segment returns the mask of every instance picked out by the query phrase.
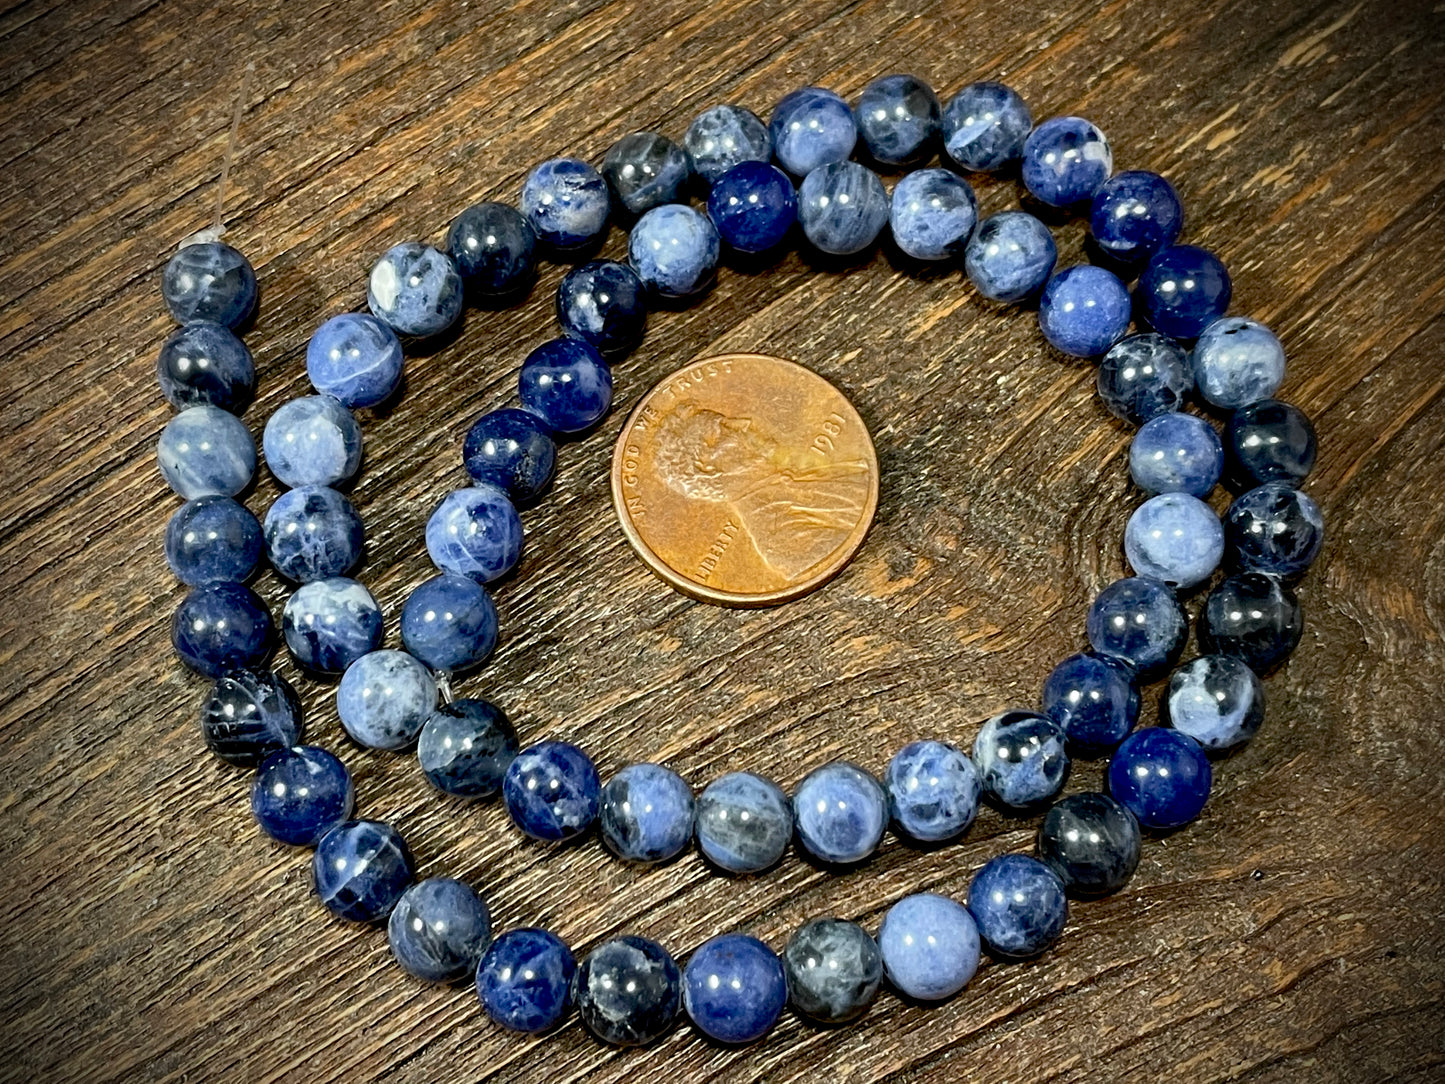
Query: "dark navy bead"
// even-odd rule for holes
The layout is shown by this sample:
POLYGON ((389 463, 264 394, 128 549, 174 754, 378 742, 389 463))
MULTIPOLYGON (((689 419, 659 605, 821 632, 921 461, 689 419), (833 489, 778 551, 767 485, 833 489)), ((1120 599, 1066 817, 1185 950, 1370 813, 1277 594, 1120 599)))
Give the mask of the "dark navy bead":
POLYGON ((232 670, 254 668, 263 663, 271 649, 274 630, 272 619, 262 600, 250 589, 240 584, 223 582, 210 584, 191 590, 175 612, 172 625, 172 643, 177 656, 190 668, 209 677, 218 677, 232 670))
POLYGON ((1037 856, 1054 871, 1069 894, 1081 897, 1097 897, 1116 891, 1129 881, 1138 866, 1141 850, 1141 835, 1138 823, 1128 809, 1107 795, 1095 792, 1084 792, 1067 796, 1051 807, 1041 824, 1037 840, 1037 856))
POLYGON ((394 957, 404 970, 426 982, 449 982, 474 974, 491 935, 491 920, 487 906, 470 886, 453 878, 437 877, 420 881, 407 888, 391 911, 388 922, 388 942, 394 957))
POLYGON ((232 414, 212 405, 198 405, 184 410, 174 416, 164 428, 157 444, 157 458, 162 475, 173 490, 186 500, 207 496, 235 496, 249 485, 256 467, 255 444, 245 424, 232 414))
POLYGON ((1179 668, 1171 677, 1165 702, 1168 725, 1193 738, 1209 753, 1226 752, 1246 743, 1258 732, 1264 717, 1264 692, 1259 678, 1243 661, 1226 655, 1205 655, 1179 668))
POLYGON ((444 792, 464 797, 489 797, 500 792, 506 771, 520 750, 516 732, 501 709, 483 699, 462 698, 440 706, 429 716, 420 733, 417 748, 419 763, 428 781, 444 792))
POLYGON ((188 501, 170 518, 165 535, 165 551, 168 564, 177 577, 189 587, 216 582, 244 582, 253 574, 264 549, 264 539, 260 524, 246 508, 229 497, 209 496, 188 501))
POLYGON ((195 321, 175 330, 163 343, 157 362, 157 377, 162 393, 170 404, 179 410, 204 403, 239 415, 250 402, 255 391, 255 369, 251 354, 239 338, 224 325, 210 321, 195 321))
POLYGON ((1056 244, 1047 226, 1034 216, 1021 211, 1007 211, 984 219, 975 230, 965 252, 965 269, 970 280, 984 297, 1001 302, 1018 302, 1040 291, 1052 274, 1057 258, 1056 244))
POLYGON ((595 767, 583 751, 573 745, 558 741, 546 741, 529 746, 514 758, 504 777, 503 795, 511 820, 526 834, 541 841, 558 841, 575 836, 586 830, 596 818, 599 809, 601 784, 595 767))
POLYGON ((623 936, 601 943, 580 965, 573 980, 574 999, 582 1022, 597 1038, 613 1046, 626 1047, 646 1045, 661 1037, 671 1026, 680 1009, 682 997, 682 975, 670 954, 658 943, 638 936, 623 936))
POLYGON ((490 582, 509 572, 520 558, 523 536, 521 521, 514 505, 500 488, 483 484, 454 491, 443 498, 428 520, 425 531, 428 554, 439 569, 467 576, 480 583, 490 582))
POLYGON ((686 205, 670 204, 655 208, 643 215, 633 227, 628 239, 628 260, 644 284, 661 296, 676 298, 692 296, 707 289, 714 281, 720 248, 718 231, 706 216, 686 205))
POLYGON ((451 672, 464 670, 476 665, 488 657, 494 648, 498 637, 498 620, 495 606, 485 588, 468 576, 447 572, 424 581, 408 597, 401 614, 401 639, 405 650, 433 670, 451 672))
POLYGON ((889 819, 887 794, 873 776, 854 764, 844 761, 834 761, 815 770, 803 779, 793 797, 793 809, 798 839, 805 849, 821 861, 837 864, 855 863, 867 858, 877 849, 889 819))
POLYGON ((964 169, 977 172, 997 171, 1020 156, 1032 126, 1032 117, 1026 104, 1018 94, 1006 85, 995 82, 977 82, 964 87, 949 101, 942 114, 942 133, 945 150, 949 158, 964 169))
POLYGON ((823 165, 844 162, 853 150, 857 137, 857 129, 852 111, 844 100, 832 91, 812 86, 792 91, 777 103, 770 118, 769 129, 777 162, 793 176, 802 177, 823 165))
POLYGON ((1275 574, 1287 578, 1301 576, 1315 560, 1323 543, 1324 527, 1321 509, 1311 497, 1286 482, 1270 482, 1245 492, 1232 503, 1225 517, 1226 531, 1231 554, 1231 566, 1240 570, 1275 574))
POLYGON ((692 121, 683 139, 694 172, 707 183, 714 183, 723 173, 744 161, 768 162, 772 156, 772 140, 766 125, 751 111, 737 105, 719 105, 709 108, 692 121))
POLYGON ((765 162, 745 161, 733 167, 717 178, 710 191, 707 203, 708 214, 723 240, 739 252, 758 253, 773 248, 785 238, 797 217, 797 198, 793 183, 783 171, 765 162))
POLYGON ((858 134, 869 155, 878 163, 895 166, 916 166, 930 159, 936 150, 941 126, 941 105, 936 95, 926 82, 910 74, 895 74, 877 78, 864 87, 854 111, 858 134))
POLYGON ((937 741, 917 741, 904 746, 890 761, 884 780, 889 795, 893 820, 899 831, 914 839, 927 842, 937 842, 958 836, 971 824, 976 814, 981 785, 977 771, 971 759, 953 745, 937 741))
POLYGON ((395 650, 377 650, 363 656, 348 666, 336 690, 337 712, 343 727, 352 739, 368 748, 392 750, 407 749, 414 745, 423 726, 436 708, 438 692, 433 676, 420 662, 404 652, 395 650))
POLYGON ((1234 412, 1226 428, 1225 441, 1228 475, 1242 489, 1274 481, 1298 485, 1307 477, 1315 462, 1317 451, 1317 438, 1309 418, 1295 406, 1273 399, 1262 399, 1242 407, 1234 412))
POLYGON ((743 1044, 758 1040, 773 1027, 786 1004, 788 992, 785 971, 781 960, 764 942, 745 934, 733 933, 712 938, 699 947, 688 962, 683 973, 685 1007, 694 1024, 708 1036, 722 1043, 743 1044))
POLYGON ((855 162, 841 161, 823 165, 807 174, 799 189, 799 222, 808 241, 821 252, 833 255, 850 255, 863 251, 873 244, 888 221, 889 199, 882 182, 874 172, 855 162))
POLYGON ((1062 787, 1069 773, 1070 760, 1065 749, 1064 730, 1050 717, 1030 711, 1012 710, 993 716, 982 724, 973 746, 972 756, 979 773, 984 793, 1005 807, 1019 809, 1034 807, 1052 798, 1062 787))
POLYGON ((1140 425, 1161 414, 1180 410, 1187 394, 1193 387, 1193 377, 1188 354, 1177 342, 1155 332, 1127 336, 1109 349, 1100 363, 1096 379, 1098 394, 1111 414, 1135 425, 1140 425))
POLYGON ((1266 674, 1290 655, 1298 644, 1304 631, 1302 609, 1294 593, 1277 577, 1255 572, 1246 572, 1226 577, 1210 594, 1200 614, 1199 639, 1202 650, 1239 658, 1258 674, 1266 674))
POLYGON ((235 669, 218 678, 201 708, 200 723, 203 740, 212 752, 226 762, 244 767, 254 767, 273 752, 299 744, 303 731, 303 713, 299 698, 290 684, 277 672, 235 669))
POLYGON ((884 975, 881 951, 872 937, 856 923, 836 918, 819 918, 810 921, 796 931, 787 944, 783 956, 790 1000, 796 1012, 822 1023, 840 1023, 853 1020, 865 1014, 876 996, 884 975))
POLYGON ((1199 333, 1191 357, 1195 382, 1202 397, 1211 404, 1226 409, 1235 409, 1274 395, 1284 378, 1286 365, 1285 352, 1277 337, 1260 322, 1240 317, 1222 317, 1209 323, 1199 333))
POLYGON ((488 201, 468 207, 452 222, 447 237, 447 250, 468 286, 486 296, 505 296, 520 292, 531 283, 535 270, 536 234, 521 213, 509 205, 488 201))
POLYGON ((1197 246, 1175 245, 1158 251, 1141 274, 1134 297, 1143 318, 1156 330, 1163 334, 1182 339, 1195 339, 1212 322, 1224 314, 1231 298, 1232 288, 1227 270, 1214 254, 1197 246))
POLYGON ((1176 412, 1168 412, 1155 417, 1144 424, 1131 442, 1129 453, 1130 475, 1137 486, 1149 493, 1183 493, 1203 499, 1211 492, 1221 475, 1224 459, 1222 443, 1213 425, 1198 416, 1176 412))
POLYGON ((436 335, 450 328, 460 316, 464 302, 464 288, 456 266, 449 255, 421 242, 404 242, 393 247, 377 261, 370 274, 367 293, 368 304, 373 314, 400 334, 424 338, 436 335))
POLYGON ((349 818, 353 809, 354 789, 350 775, 340 760, 323 749, 307 745, 275 751, 262 762, 253 781, 250 800, 253 816, 266 834, 283 843, 296 846, 314 846, 331 829, 349 818))
POLYGON ((554 432, 569 434, 585 431, 597 423, 608 412, 612 397, 612 377, 607 363, 593 346, 579 339, 559 338, 543 344, 528 355, 519 374, 519 394, 524 408, 537 416, 554 432))
POLYGON ((289 650, 299 664, 315 672, 339 674, 362 656, 379 648, 383 634, 383 614, 375 599, 363 584, 351 578, 333 577, 304 583, 289 598, 283 610, 282 631, 289 650))
POLYGON ((314 332, 307 345, 306 360, 308 378, 319 393, 332 396, 350 408, 371 407, 388 399, 401 383, 404 361, 401 343, 390 326, 368 313, 347 313, 329 319, 314 332))
POLYGON ((473 423, 465 438, 463 456, 465 467, 475 481, 503 488, 516 502, 525 502, 538 496, 551 480, 556 463, 556 448, 547 426, 534 414, 511 407, 485 413, 473 423))
POLYGON ((1118 277, 1104 268, 1085 264, 1067 268, 1056 274, 1047 282, 1041 295, 1038 321, 1045 338, 1058 349, 1073 356, 1092 357, 1103 354, 1126 334, 1130 319, 1130 299, 1127 289, 1118 277))
POLYGON ((341 918, 358 922, 376 922, 386 918, 414 877, 414 860, 404 838, 391 825, 373 820, 351 820, 335 826, 321 838, 313 855, 312 867, 315 888, 323 904, 341 918))
POLYGON ((1045 204, 1056 207, 1067 207, 1093 198, 1113 171, 1112 150, 1102 131, 1084 118, 1065 116, 1044 121, 1030 133, 1023 146, 1022 180, 1031 194, 1045 204))
POLYGON ((610 199, 606 180, 591 166, 578 158, 556 158, 542 162, 527 175, 522 189, 520 209, 537 236, 556 250, 563 253, 588 246, 603 235, 607 227, 610 199))
POLYGON ((497 937, 483 954, 476 971, 476 989, 478 998, 490 1018, 501 1026, 517 1032, 534 1033, 549 1029, 561 1019, 569 1006, 571 985, 576 969, 574 956, 566 944, 554 934, 543 929, 523 928, 508 931, 497 937))
POLYGON ((1124 547, 1128 562, 1137 575, 1160 581, 1174 588, 1187 589, 1206 581, 1219 566, 1224 554, 1224 531, 1217 515, 1209 505, 1187 493, 1171 492, 1150 498, 1135 511, 1126 525, 1124 547))
POLYGON ((565 335, 587 341, 605 357, 614 358, 627 354, 642 341, 647 321, 644 283, 627 264, 606 260, 588 262, 568 272, 559 285, 556 296, 557 319, 565 335))
POLYGON ((733 873, 755 873, 771 867, 781 858, 793 834, 793 811, 784 792, 771 781, 749 773, 739 772, 724 775, 707 786, 698 797, 695 814, 698 846, 706 858, 723 870, 733 873))
POLYGON ((932 261, 944 260, 962 255, 967 247, 977 220, 977 201, 970 184, 949 169, 936 168, 915 171, 902 178, 895 187, 891 200, 889 221, 894 239, 901 251, 916 259, 932 261))
POLYGON ((1160 830, 1173 829, 1193 821, 1199 816, 1208 798, 1212 780, 1212 769, 1206 755, 1194 739, 1178 731, 1159 727, 1151 727, 1136 732, 1120 745, 1109 762, 1107 777, 1110 795, 1127 807, 1143 827, 1160 830))
POLYGON ((1089 216, 1090 232, 1101 249, 1122 263, 1135 264, 1147 261, 1156 251, 1174 244, 1182 228, 1183 218, 1182 205, 1173 186, 1160 175, 1146 171, 1125 171, 1106 180, 1094 195, 1089 216))
POLYGON ((357 473, 362 457, 362 431, 354 415, 337 398, 327 395, 301 397, 284 403, 269 418, 263 431, 262 450, 271 473, 283 484, 290 487, 313 485, 334 486, 346 481, 357 473))
POLYGON ((1033 857, 1017 854, 1004 854, 990 860, 975 874, 968 891, 967 904, 983 941, 994 955, 1008 959, 1027 958, 1041 953, 1061 935, 1068 916, 1068 905, 1063 884, 1051 868, 1033 857))
POLYGON ((181 324, 202 320, 211 321, 233 329, 245 320, 254 309, 258 292, 254 270, 244 256, 234 248, 217 240, 184 245, 167 263, 162 280, 162 294, 171 315, 181 324))
POLYGON ((306 486, 284 492, 268 509, 263 523, 268 555, 272 565, 281 575, 295 582, 304 582, 343 575, 361 559, 364 543, 364 526, 353 505, 343 494, 325 486, 306 486))
POLYGON ((1062 728, 1070 747, 1087 755, 1113 748, 1132 731, 1137 722, 1139 707, 1139 690, 1129 666, 1116 658, 1090 653, 1080 653, 1067 658, 1057 665, 1044 683, 1041 705, 1043 712, 1062 728))
POLYGON ((975 974, 980 960, 981 946, 977 925, 968 910, 961 904, 944 896, 931 893, 919 893, 904 897, 892 906, 884 916, 877 939, 887 977, 894 987, 905 996, 923 1001, 939 1001, 953 996, 965 987, 975 974))
POLYGON ((683 193, 692 173, 690 163, 684 149, 665 136, 654 132, 633 132, 622 137, 608 151, 603 161, 601 172, 608 182, 617 201, 626 212, 635 216, 659 205, 676 202, 683 193))
POLYGON ((1090 609, 1086 624, 1088 639, 1097 652, 1123 659, 1143 680, 1158 676, 1178 659, 1187 638, 1188 627, 1186 614, 1172 590, 1161 582, 1138 577, 1117 580, 1099 593, 1090 609))
POLYGON ((613 853, 626 860, 647 863, 663 862, 679 854, 690 844, 693 834, 695 804, 691 787, 676 773, 658 764, 642 763, 625 767, 610 779, 601 792, 599 827, 604 842, 613 853))

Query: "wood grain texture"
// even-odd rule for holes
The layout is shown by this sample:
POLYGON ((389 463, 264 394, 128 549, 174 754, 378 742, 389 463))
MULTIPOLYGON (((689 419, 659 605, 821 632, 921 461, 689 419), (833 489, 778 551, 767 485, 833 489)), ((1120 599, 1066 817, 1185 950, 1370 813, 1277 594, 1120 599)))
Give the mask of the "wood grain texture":
MULTIPOLYGON (((0 773, 0 1079, 22 1081, 1235 1081, 1441 1079, 1445 729, 1445 267, 1445 34, 1438 4, 1365 0, 959 4, 934 0, 503 0, 487 3, 30 2, 0 11, 0 452, 0 773), (1109 132, 1120 166, 1163 170, 1185 198, 1188 239, 1219 250, 1235 274, 1236 308, 1276 327, 1292 359, 1284 394, 1316 419, 1322 459, 1309 487, 1326 511, 1330 539, 1303 592, 1309 631, 1289 667, 1268 682, 1269 718, 1257 741, 1224 764, 1202 821, 1148 848, 1136 880, 1116 898, 1077 906, 1058 950, 1029 965, 986 964, 964 996, 930 1011, 885 996, 858 1027, 818 1031, 790 1016, 756 1049, 720 1050, 684 1025, 647 1052, 600 1049, 575 1022, 538 1041, 490 1027, 469 990, 424 988, 397 971, 378 932, 330 921, 311 896, 306 856, 260 838, 246 811, 247 778, 202 754, 194 714, 204 686, 172 660, 167 620, 182 595, 160 556, 163 525, 176 503, 156 473, 152 444, 170 412, 154 386, 153 357, 168 328, 158 274, 178 238, 209 222, 232 103, 246 63, 255 63, 227 205, 228 236, 257 266, 264 303, 250 344, 262 383, 249 425, 304 389, 303 344, 321 318, 362 304, 366 268, 395 241, 435 237, 468 201, 514 197, 528 165, 562 151, 598 160, 617 135, 644 126, 677 135, 704 106, 733 99, 760 111, 805 81, 853 95, 876 74, 912 69, 949 94, 970 79, 1007 77, 1041 115, 1082 112, 1109 132)), ((619 401, 600 433, 565 449, 553 496, 531 514, 521 572, 496 591, 505 638, 493 664, 460 688, 501 702, 525 733, 579 740, 608 774, 632 759, 666 759, 698 787, 727 769, 760 768, 790 787, 825 757, 848 756, 877 771, 901 742, 930 735, 969 742, 980 718, 1035 697, 1051 663, 1080 647, 1087 599, 1121 571, 1128 433, 1097 405, 1090 366, 1047 351, 1029 313, 985 305, 953 269, 910 277, 882 254, 843 270, 793 253, 769 269, 726 269, 705 303, 656 314, 646 344, 618 369, 619 401), (753 349, 799 359, 847 391, 873 430, 882 463, 882 507, 864 551, 838 581, 808 599, 768 612, 729 612, 684 600, 650 577, 625 544, 608 505, 607 460, 617 425, 651 382, 696 355, 753 349)), ((961 845, 923 852, 891 839, 864 868, 836 877, 791 856, 763 878, 723 880, 690 856, 660 871, 624 869, 591 840, 560 851, 523 843, 498 807, 442 800, 408 758, 360 751, 342 742, 327 686, 303 683, 314 740, 346 753, 366 815, 396 819, 428 874, 446 872, 482 886, 501 925, 549 924, 582 950, 624 929, 659 938, 682 955, 716 932, 744 927, 780 948, 792 927, 823 912, 875 923, 891 901, 920 888, 958 894, 987 856, 1031 846, 1036 821, 985 812, 961 845)), ((370 532, 365 576, 391 617, 428 570, 420 529, 433 503, 464 479, 458 449, 471 417, 509 400, 521 357, 552 330, 553 265, 520 307, 468 314, 460 336, 409 365, 405 400, 366 423, 367 465, 355 495, 370 532)), ((1016 202, 1015 182, 979 183, 986 213, 1016 202)), ((1058 233, 1066 262, 1082 250, 1077 221, 1058 233)), ((1098 786, 1098 765, 1081 764, 1069 789, 1098 786)), ((261 510, 276 492, 267 477, 247 500, 261 510)), ((259 587, 279 612, 283 588, 268 575, 259 587)))

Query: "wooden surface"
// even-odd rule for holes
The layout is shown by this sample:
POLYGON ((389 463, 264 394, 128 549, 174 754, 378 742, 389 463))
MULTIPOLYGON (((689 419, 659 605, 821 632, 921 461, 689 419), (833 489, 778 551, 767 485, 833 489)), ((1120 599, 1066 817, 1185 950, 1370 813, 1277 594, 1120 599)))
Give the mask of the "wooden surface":
MULTIPOLYGON (((6 483, 0 495, 0 884, 0 1079, 22 1081, 779 1081, 1424 1080, 1441 1078, 1445 565, 1445 292, 1443 14, 1427 0, 1162 4, 619 0, 353 4, 33 1, 0 13, 0 436, 6 483), (1183 193, 1189 240, 1218 249, 1235 274, 1236 308, 1276 327, 1292 359, 1284 394, 1316 419, 1322 457, 1308 488, 1325 508, 1330 539, 1302 592, 1309 627, 1295 659, 1268 683, 1269 717, 1257 741, 1223 765, 1202 821, 1148 848, 1135 881, 1114 899, 1076 906, 1060 946, 1034 964, 984 966, 967 992, 939 1009, 905 1006, 887 992, 857 1027, 819 1031, 790 1016, 757 1048, 720 1050, 683 1025, 647 1052, 603 1050, 574 1022, 537 1041, 490 1027, 468 988, 425 988, 396 969, 379 932, 332 922, 311 896, 307 855, 261 838, 246 809, 248 778, 203 754, 194 719, 205 685, 172 660, 167 622, 182 593, 162 561, 161 532, 177 502, 157 475, 152 446, 170 412, 154 385, 153 356, 170 326, 157 285, 176 240, 210 221, 230 112, 247 62, 255 63, 225 217, 262 282, 253 431, 281 401, 308 391, 301 359, 310 328, 362 303, 366 269, 393 242, 437 236, 468 201, 514 197, 528 165, 560 152, 597 160, 622 132, 652 126, 676 136, 702 107, 733 99, 764 113, 789 88, 816 81, 852 97, 874 75, 912 69, 949 94, 971 79, 1007 77, 1041 115, 1082 112, 1110 133, 1120 167, 1162 169, 1183 193)), ((882 253, 843 271, 791 254, 771 269, 726 270, 703 304, 655 315, 646 345, 617 369, 618 403, 599 433, 564 450, 554 495, 531 514, 521 572, 496 590, 505 639, 493 663, 459 689, 498 700, 524 732, 579 740, 608 774, 632 759, 666 759, 698 787, 727 769, 757 768, 791 786, 826 757, 848 756, 877 771, 901 742, 930 735, 970 742, 980 718, 1034 700, 1051 663, 1080 647, 1088 598, 1122 571, 1121 528, 1138 498, 1126 479, 1127 432, 1098 406, 1090 366, 1046 351, 1029 312, 986 306, 953 269, 910 278, 882 253), (882 507, 863 553, 833 585, 769 612, 730 612, 683 600, 648 574, 626 545, 609 507, 606 469, 615 429, 651 382, 696 355, 756 349, 801 360, 846 390, 874 431, 882 463, 882 507)), ((923 853, 890 838, 874 861, 838 877, 790 856, 768 876, 728 881, 689 856, 662 870, 625 869, 592 839, 558 850, 522 842, 497 805, 449 802, 427 788, 411 758, 361 751, 342 741, 328 688, 303 682, 313 738, 348 758, 363 814, 396 820, 428 874, 451 873, 481 886, 500 925, 552 925, 581 951, 622 930, 658 937, 682 956, 711 935, 741 927, 780 947, 796 924, 828 912, 875 924, 890 902, 920 888, 958 895, 987 856, 1030 847, 1036 822, 985 811, 961 845, 923 853)), ((365 576, 394 621, 408 589, 429 573, 420 530, 433 503, 464 480, 458 449, 471 417, 511 400, 519 360, 552 330, 553 265, 516 310, 468 313, 460 337, 409 365, 405 400, 365 425, 368 464, 355 493, 370 534, 365 576)), ((979 183, 986 213, 1016 204, 1015 182, 979 183)), ((1078 258, 1081 225, 1060 229, 1064 262, 1078 258)), ((1078 765, 1069 789, 1098 786, 1099 765, 1078 765)), ((279 613, 284 590, 267 574, 258 587, 279 613)), ((276 490, 266 477, 247 500, 262 511, 276 490)))

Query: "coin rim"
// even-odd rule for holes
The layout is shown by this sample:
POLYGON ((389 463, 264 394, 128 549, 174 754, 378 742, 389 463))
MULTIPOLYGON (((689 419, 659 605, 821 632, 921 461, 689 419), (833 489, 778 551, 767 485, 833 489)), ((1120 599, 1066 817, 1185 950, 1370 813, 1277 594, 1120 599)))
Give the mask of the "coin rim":
POLYGON ((871 527, 879 503, 880 473, 876 448, 867 425, 851 400, 829 380, 809 368, 789 359, 753 352, 734 352, 696 359, 663 376, 641 397, 630 413, 614 444, 610 475, 613 509, 625 537, 649 570, 674 589, 698 601, 735 608, 763 608, 791 601, 820 588, 840 573, 859 552, 871 527), (628 435, 642 410, 667 382, 701 365, 737 359, 758 360, 791 368, 825 385, 841 399, 858 423, 864 436, 870 472, 869 491, 863 514, 845 543, 836 551, 844 554, 841 560, 826 565, 821 572, 798 584, 764 594, 747 594, 707 588, 680 574, 657 555, 643 538, 627 512, 622 486, 622 463, 628 435))

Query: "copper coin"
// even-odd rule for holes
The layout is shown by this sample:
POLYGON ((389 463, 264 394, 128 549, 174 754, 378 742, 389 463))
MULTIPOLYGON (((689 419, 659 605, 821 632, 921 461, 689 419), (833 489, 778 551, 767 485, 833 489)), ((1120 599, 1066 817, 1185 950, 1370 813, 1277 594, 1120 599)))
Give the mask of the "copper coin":
POLYGON ((821 586, 840 571, 861 546, 878 502, 878 463, 871 437, 853 405, 824 378, 789 360, 758 354, 728 354, 695 361, 662 380, 637 405, 615 445, 611 479, 614 504, 625 535, 647 565, 672 587, 704 602, 756 608, 792 600, 821 586))

